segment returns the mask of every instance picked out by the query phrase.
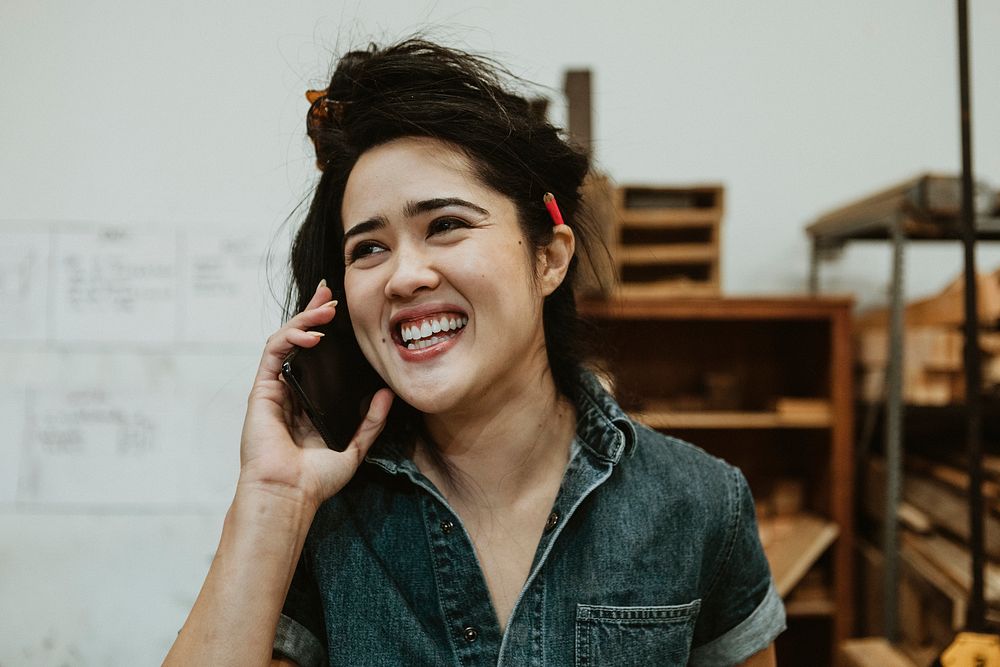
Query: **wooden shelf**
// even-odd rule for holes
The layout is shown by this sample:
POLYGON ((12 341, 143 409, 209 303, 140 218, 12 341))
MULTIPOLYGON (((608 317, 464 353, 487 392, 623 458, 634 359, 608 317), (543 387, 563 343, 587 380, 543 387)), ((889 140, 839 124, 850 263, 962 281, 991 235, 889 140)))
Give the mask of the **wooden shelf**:
POLYGON ((810 415, 789 415, 775 412, 739 411, 686 411, 653 410, 649 411, 637 411, 631 416, 653 429, 769 429, 792 428, 828 428, 833 424, 830 413, 810 415))
POLYGON ((790 617, 832 617, 836 612, 836 605, 832 597, 828 597, 801 599, 792 599, 785 602, 786 614, 790 617))
POLYGON ((813 515, 803 514, 761 520, 760 525, 761 540, 770 566, 777 591, 783 597, 787 596, 815 562, 833 543, 840 532, 837 524, 813 515))
POLYGON ((619 255, 621 264, 637 265, 650 264, 656 265, 674 263, 706 263, 718 261, 718 253, 717 248, 710 244, 685 243, 674 243, 672 244, 647 244, 621 248, 619 255))

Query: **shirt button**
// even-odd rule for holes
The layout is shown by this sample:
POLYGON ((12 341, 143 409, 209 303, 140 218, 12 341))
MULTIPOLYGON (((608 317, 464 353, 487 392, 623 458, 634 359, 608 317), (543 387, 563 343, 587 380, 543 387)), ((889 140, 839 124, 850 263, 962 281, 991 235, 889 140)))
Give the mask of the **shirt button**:
POLYGON ((447 535, 451 532, 455 525, 449 520, 445 520, 440 523, 440 528, 443 533, 447 535))
POLYGON ((463 636, 466 641, 470 643, 476 641, 478 637, 478 630, 472 626, 467 626, 463 631, 463 636))
POLYGON ((549 516, 544 527, 544 532, 547 533, 551 532, 557 525, 560 519, 560 515, 558 511, 553 511, 549 516))

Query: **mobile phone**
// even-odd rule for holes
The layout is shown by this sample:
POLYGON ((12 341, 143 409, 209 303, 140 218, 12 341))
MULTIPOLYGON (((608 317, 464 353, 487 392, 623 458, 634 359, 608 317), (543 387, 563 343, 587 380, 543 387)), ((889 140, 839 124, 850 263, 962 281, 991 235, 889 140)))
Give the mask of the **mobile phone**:
POLYGON ((283 361, 282 374, 299 404, 329 448, 338 451, 345 450, 367 412, 374 393, 386 384, 370 365, 359 348, 348 318, 345 313, 340 313, 332 323, 313 329, 326 335, 312 348, 294 348, 283 361))

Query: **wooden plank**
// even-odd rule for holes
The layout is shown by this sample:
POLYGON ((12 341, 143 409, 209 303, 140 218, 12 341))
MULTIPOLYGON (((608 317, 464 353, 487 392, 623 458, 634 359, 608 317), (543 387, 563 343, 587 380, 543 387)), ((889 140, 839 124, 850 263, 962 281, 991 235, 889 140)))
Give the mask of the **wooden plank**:
POLYGON ((671 280, 646 283, 629 283, 619 285, 617 292, 618 296, 625 299, 642 298, 704 297, 717 296, 720 288, 717 282, 699 282, 687 280, 671 280))
POLYGON ((643 229, 676 228, 684 228, 695 227, 699 228, 714 227, 721 223, 721 212, 713 209, 686 209, 668 210, 619 209, 619 218, 623 227, 643 229))
MULTIPOLYGON (((965 497, 939 482, 911 474, 904 475, 902 494, 903 499, 925 514, 935 526, 964 541, 968 541, 969 533, 968 507, 965 497)), ((865 510, 878 519, 882 515, 884 503, 885 474, 884 461, 872 458, 867 467, 866 477, 865 510)), ((984 545, 986 554, 992 559, 1000 559, 1000 520, 986 512, 984 516, 984 545)))
POLYGON ((848 295, 749 297, 721 297, 717 295, 707 297, 679 299, 618 298, 609 300, 584 299, 577 305, 582 316, 595 319, 628 320, 632 319, 651 320, 697 320, 701 321, 726 320, 770 321, 775 320, 828 320, 853 306, 854 298, 848 295))
POLYGON ((686 263, 712 263, 718 261, 719 257, 717 247, 709 244, 699 244, 678 243, 674 244, 623 245, 620 250, 620 264, 636 265, 686 263))
MULTIPOLYGON (((942 536, 933 534, 919 535, 903 533, 903 541, 923 556, 963 591, 967 593, 971 590, 971 556, 966 548, 942 536)), ((1000 566, 987 562, 984 569, 984 595, 986 602, 995 607, 1000 606, 1000 566)))
MULTIPOLYGON (((886 239, 891 226, 901 222, 905 235, 912 239, 929 239, 958 238, 957 226, 953 224, 960 212, 961 192, 960 178, 956 176, 927 173, 857 200, 824 214, 805 229, 810 236, 831 245, 836 245, 846 239, 886 239)), ((987 200, 993 196, 992 190, 980 182, 977 186, 977 237, 991 239, 996 232, 996 220, 986 217, 992 213, 987 200)))
POLYGON ((930 533, 933 528, 932 522, 926 514, 907 502, 900 502, 897 509, 897 516, 900 522, 910 530, 920 534, 930 533))
POLYGON ((571 142, 575 145, 588 153, 592 153, 592 116, 591 73, 589 69, 569 70, 565 73, 564 84, 564 91, 567 101, 567 127, 571 142))
POLYGON ((931 587, 950 602, 951 607, 948 622, 949 630, 957 631, 963 627, 966 618, 967 600, 968 594, 941 572, 931 561, 907 544, 902 543, 900 549, 900 558, 906 574, 912 574, 931 587))
POLYGON ((816 561, 833 543, 839 533, 839 528, 836 524, 813 515, 803 513, 798 515, 760 520, 761 541, 770 566, 776 589, 783 598, 788 594, 816 561))
POLYGON ((668 409, 647 409, 634 412, 632 416, 653 429, 758 429, 787 428, 827 428, 831 426, 832 419, 830 413, 806 417, 798 416, 791 417, 774 412, 724 411, 675 411, 668 409))
POLYGON ((828 399, 820 398, 778 397, 775 402, 775 409, 783 426, 790 426, 800 424, 806 426, 813 426, 821 423, 832 424, 832 403, 828 399))
MULTIPOLYGON (((963 494, 967 493, 970 487, 968 473, 964 470, 952 465, 938 462, 917 455, 909 454, 907 458, 907 468, 942 483, 963 494)), ((1000 499, 1000 484, 993 480, 984 479, 982 485, 982 493, 985 499, 995 501, 1000 499)))
POLYGON ((859 639, 852 639, 841 642, 838 657, 837 667, 918 667, 905 654, 895 648, 883 637, 870 637, 859 639))

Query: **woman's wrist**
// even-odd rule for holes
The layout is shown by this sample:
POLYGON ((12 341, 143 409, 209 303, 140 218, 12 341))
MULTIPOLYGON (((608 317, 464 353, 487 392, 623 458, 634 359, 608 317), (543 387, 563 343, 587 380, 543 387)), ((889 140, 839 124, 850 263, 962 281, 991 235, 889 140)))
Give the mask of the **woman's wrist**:
POLYGON ((291 485, 252 479, 244 479, 242 475, 239 480, 233 502, 226 517, 226 522, 249 523, 257 524, 270 530, 286 527, 293 530, 307 532, 319 504, 312 496, 303 489, 291 485))

